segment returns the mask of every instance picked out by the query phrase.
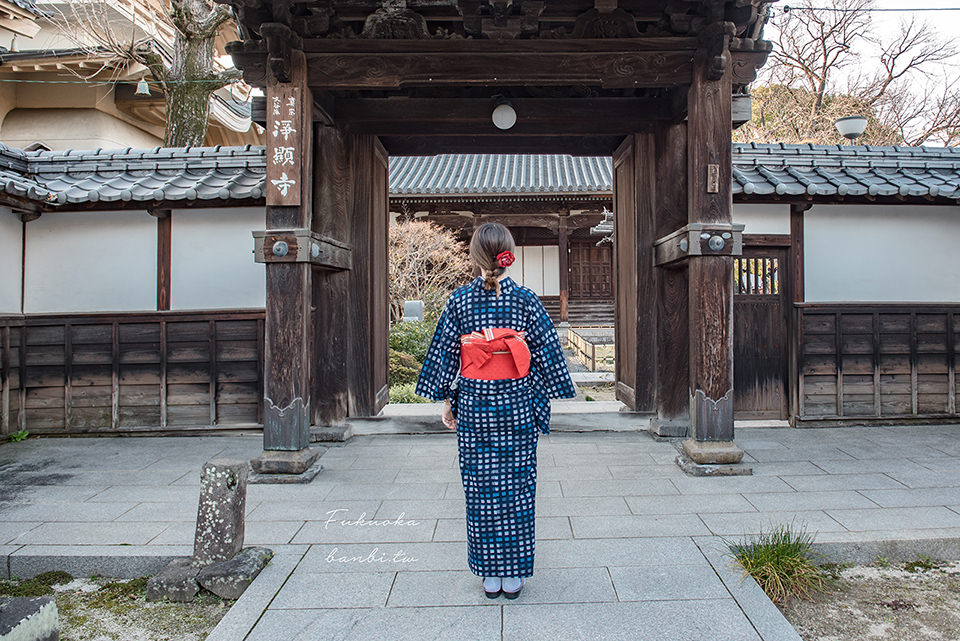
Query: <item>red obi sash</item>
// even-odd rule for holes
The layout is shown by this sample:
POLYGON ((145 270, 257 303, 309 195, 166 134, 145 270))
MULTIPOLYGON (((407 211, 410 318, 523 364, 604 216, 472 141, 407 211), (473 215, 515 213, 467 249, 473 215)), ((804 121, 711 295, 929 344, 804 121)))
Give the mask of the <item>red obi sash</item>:
POLYGON ((525 340, 525 332, 506 328, 488 328, 480 332, 474 332, 461 336, 461 374, 467 378, 486 380, 515 379, 527 376, 531 359, 530 352, 525 340))

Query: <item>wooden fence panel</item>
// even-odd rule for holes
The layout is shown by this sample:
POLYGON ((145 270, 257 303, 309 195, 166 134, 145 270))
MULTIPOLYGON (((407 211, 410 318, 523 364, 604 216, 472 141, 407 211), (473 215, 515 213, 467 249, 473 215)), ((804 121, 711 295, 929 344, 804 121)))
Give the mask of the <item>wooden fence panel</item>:
POLYGON ((960 304, 911 305, 903 304, 851 304, 798 304, 796 308, 798 335, 799 420, 941 418, 958 417, 956 363, 956 355, 960 346, 956 330, 960 312, 960 304))
POLYGON ((86 433, 214 428, 258 424, 262 419, 263 310, 236 312, 178 312, 0 317, 0 428, 5 435, 22 428, 35 433, 86 433))

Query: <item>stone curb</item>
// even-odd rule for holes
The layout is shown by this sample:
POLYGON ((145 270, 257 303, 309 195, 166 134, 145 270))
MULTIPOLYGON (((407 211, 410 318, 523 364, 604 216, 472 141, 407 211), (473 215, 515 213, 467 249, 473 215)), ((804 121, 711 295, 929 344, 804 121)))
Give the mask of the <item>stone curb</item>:
POLYGON ((822 557, 821 562, 839 563, 852 563, 856 565, 865 565, 873 563, 881 556, 892 562, 899 563, 913 561, 921 554, 935 559, 946 560, 960 560, 960 537, 939 537, 924 539, 895 539, 825 542, 812 544, 814 551, 822 557))
POLYGON ((121 546, 117 545, 99 546, 92 545, 76 546, 25 545, 4 557, 2 578, 31 578, 46 571, 63 570, 76 577, 87 577, 95 575, 129 579, 156 574, 171 561, 178 558, 189 558, 192 553, 192 546, 121 546))

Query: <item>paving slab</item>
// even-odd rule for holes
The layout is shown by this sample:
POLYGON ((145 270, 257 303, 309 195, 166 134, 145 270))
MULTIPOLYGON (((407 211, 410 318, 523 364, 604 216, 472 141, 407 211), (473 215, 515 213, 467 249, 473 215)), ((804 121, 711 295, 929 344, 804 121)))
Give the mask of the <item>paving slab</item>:
MULTIPOLYGON (((536 540, 569 539, 573 538, 569 517, 535 517, 535 534, 536 540)), ((466 527, 465 518, 457 519, 438 519, 436 528, 433 535, 432 540, 437 541, 466 541, 466 527)))
POLYGON ((686 565, 667 564, 669 565, 623 566, 609 568, 618 600, 623 601, 653 601, 695 599, 722 599, 731 597, 712 567, 708 564, 686 565))
POLYGON ((398 515, 388 518, 373 517, 369 515, 363 520, 354 518, 345 524, 340 522, 312 521, 306 522, 293 538, 292 543, 393 543, 431 541, 437 524, 437 519, 412 518, 405 516, 401 519, 398 515))
POLYGON ((402 515, 406 518, 419 519, 465 517, 466 509, 464 501, 460 499, 411 500, 388 499, 383 501, 376 513, 376 519, 394 519, 402 515))
POLYGON ((369 519, 373 517, 379 508, 381 501, 377 499, 364 499, 348 501, 337 501, 325 500, 321 501, 299 500, 272 501, 265 500, 247 514, 247 522, 298 521, 320 521, 325 522, 331 519, 356 519, 364 516, 369 519))
POLYGON ((570 605, 538 604, 505 606, 503 610, 503 638, 513 641, 555 641, 559 639, 589 639, 595 641, 676 641, 680 639, 722 639, 726 641, 757 641, 761 639, 746 616, 733 599, 707 599, 698 601, 652 601, 580 604, 570 605))
POLYGON ((301 641, 368 641, 372 639, 402 639, 410 641, 469 639, 479 641, 501 639, 501 609, 497 607, 419 607, 413 608, 315 609, 302 610, 268 609, 245 641, 275 641, 280 638, 301 641))
MULTIPOLYGON (((297 533, 304 525, 305 521, 285 521, 265 522, 251 521, 245 523, 244 534, 244 544, 263 546, 271 548, 276 545, 292 543, 297 533)), ((193 545, 196 527, 195 520, 171 523, 166 529, 149 541, 150 545, 193 545)))
POLYGON ((960 502, 960 490, 956 487, 943 488, 890 489, 862 490, 860 493, 881 507, 951 506, 948 504, 960 502))
POLYGON ((941 472, 936 472, 929 470, 923 469, 921 470, 904 470, 887 472, 886 475, 905 486, 911 488, 936 487, 958 487, 957 483, 960 481, 960 474, 945 474, 941 472))
POLYGON ((457 570, 467 566, 466 544, 458 542, 409 542, 411 543, 353 544, 313 544, 300 564, 304 571, 313 573, 334 572, 394 572, 402 570, 457 570))
POLYGON ((138 523, 122 522, 44 522, 15 538, 8 543, 31 544, 45 544, 54 545, 66 542, 75 545, 112 545, 121 546, 146 544, 170 526, 170 522, 142 522, 138 523))
MULTIPOLYGON (((652 496, 679 495, 679 491, 676 486, 667 479, 649 478, 650 479, 600 480, 563 480, 559 482, 564 497, 631 496, 638 496, 645 495, 652 496)), ((538 496, 540 493, 538 480, 538 496)))
POLYGON ((823 472, 822 475, 795 475, 791 473, 778 476, 778 477, 793 489, 799 492, 809 492, 839 490, 893 489, 903 489, 905 485, 890 476, 882 473, 834 474, 823 472))
POLYGON ((758 510, 762 512, 770 512, 788 510, 800 511, 805 510, 876 508, 877 504, 864 495, 855 491, 837 490, 835 491, 808 491, 801 493, 796 491, 767 493, 750 493, 744 498, 758 510))
POLYGON ((840 510, 827 510, 828 514, 849 530, 875 530, 895 528, 914 529, 952 527, 960 527, 960 515, 944 507, 906 507, 904 508, 884 508, 840 510))
POLYGON ((400 499, 415 499, 419 500, 440 499, 444 497, 448 484, 444 482, 436 483, 411 483, 405 484, 383 483, 360 483, 337 485, 331 489, 325 498, 326 501, 353 501, 365 499, 375 500, 400 499))
POLYGON ((552 540, 537 541, 535 555, 535 570, 554 567, 603 567, 678 564, 701 564, 706 563, 696 545, 690 537, 645 537, 639 538, 552 540))
MULTIPOLYGON (((385 606, 395 579, 395 573, 387 572, 364 574, 345 572, 310 573, 302 570, 295 570, 277 594, 271 607, 277 609, 359 608, 385 606)), ((430 605, 424 602, 413 605, 430 605)), ((422 574, 435 574, 430 571, 422 574)))
MULTIPOLYGON (((481 588, 481 578, 466 570, 440 572, 418 572, 402 571, 398 573, 387 605, 393 607, 412 607, 420 605, 503 605, 506 599, 487 599, 481 588)), ((533 577, 528 578, 519 598, 524 604, 535 603, 570 603, 611 602, 617 599, 609 574, 604 567, 587 568, 562 568, 538 570, 533 577)))
POLYGON ((626 496, 625 499, 631 511, 635 514, 691 514, 721 512, 744 512, 756 510, 755 506, 740 494, 722 495, 697 494, 695 495, 644 496, 626 496))
POLYGON ((39 521, 32 522, 12 521, 4 521, 0 520, 0 544, 9 544, 22 535, 31 531, 43 524, 39 521))
POLYGON ((29 503, 5 503, 0 505, 0 520, 9 521, 34 521, 61 522, 65 521, 84 522, 97 522, 110 521, 132 510, 137 505, 133 503, 75 503, 53 504, 29 503))
POLYGON ((570 517, 575 538, 628 538, 645 536, 658 537, 682 534, 687 536, 698 535, 706 535, 711 533, 697 514, 661 514, 659 515, 613 515, 600 517, 592 516, 574 516, 570 517))
POLYGON ((710 514, 706 513, 699 515, 711 533, 718 535, 735 535, 758 534, 762 531, 767 533, 776 526, 793 524, 797 530, 803 526, 809 534, 815 534, 821 532, 842 531, 846 530, 844 525, 831 518, 826 512, 818 510, 800 511, 761 512, 710 514))
POLYGON ((629 507, 622 496, 578 497, 538 497, 536 501, 536 514, 544 516, 570 516, 574 515, 589 516, 604 516, 630 513, 629 507))

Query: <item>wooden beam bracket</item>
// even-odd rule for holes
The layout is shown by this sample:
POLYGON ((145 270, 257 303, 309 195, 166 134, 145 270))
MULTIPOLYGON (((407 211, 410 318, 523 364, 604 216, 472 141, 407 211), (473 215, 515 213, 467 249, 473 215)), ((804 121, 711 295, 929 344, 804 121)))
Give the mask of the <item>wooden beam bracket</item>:
POLYGON ((744 225, 735 223, 690 223, 654 242, 654 262, 658 267, 684 260, 693 256, 714 256, 721 255, 738 256, 742 254, 744 225))
POLYGON ((253 231, 255 261, 259 263, 282 263, 301 262, 332 270, 348 270, 352 268, 352 252, 349 244, 319 234, 307 229, 253 231))

